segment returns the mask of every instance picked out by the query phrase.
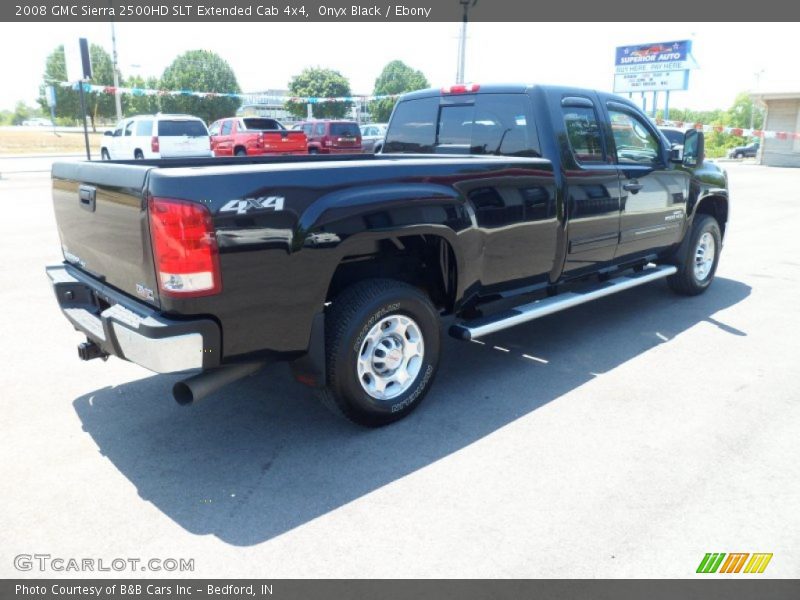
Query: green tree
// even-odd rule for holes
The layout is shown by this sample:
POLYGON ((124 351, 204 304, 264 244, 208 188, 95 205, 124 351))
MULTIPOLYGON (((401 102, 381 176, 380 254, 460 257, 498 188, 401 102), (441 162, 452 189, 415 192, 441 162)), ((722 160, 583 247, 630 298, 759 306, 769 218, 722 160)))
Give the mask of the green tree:
MULTIPOLYGON (((114 81, 112 60, 109 54, 100 45, 90 44, 90 54, 92 65, 92 78, 88 83, 104 86, 113 86, 114 81)), ((99 119, 110 119, 116 117, 115 100, 114 95, 101 91, 99 92, 91 92, 86 95, 87 112, 91 121, 92 129, 96 131, 96 124, 99 119)))
MULTIPOLYGON (((45 92, 45 86, 50 85, 55 86, 56 96, 56 116, 72 120, 81 120, 79 92, 71 87, 63 87, 59 84, 67 81, 67 75, 64 46, 60 45, 52 51, 46 60, 42 86, 40 88, 40 96, 37 101, 43 111, 49 113, 45 92)), ((96 85, 113 86, 113 65, 109 54, 99 45, 91 44, 90 48, 93 76, 87 83, 96 85)), ((114 95, 102 92, 90 92, 86 94, 86 110, 94 130, 97 119, 112 118, 115 114, 114 95)))
MULTIPOLYGON (((386 65, 375 82, 374 96, 400 94, 429 87, 429 82, 421 71, 415 70, 399 60, 393 60, 386 65)), ((374 121, 381 122, 387 122, 396 103, 395 99, 388 98, 374 101, 370 105, 370 112, 374 121)))
MULTIPOLYGON (((154 114, 159 112, 159 96, 137 95, 126 94, 122 96, 123 104, 123 113, 130 116, 144 114, 154 114)), ((145 79, 140 76, 132 76, 125 81, 124 87, 146 89, 158 89, 159 83, 158 78, 152 77, 145 79)))
POLYGON ((80 105, 78 92, 69 88, 62 87, 58 84, 67 81, 66 63, 63 45, 60 45, 49 54, 45 63, 45 72, 43 78, 43 84, 40 89, 40 97, 36 100, 43 110, 49 111, 45 94, 45 87, 52 84, 55 88, 56 102, 55 113, 58 118, 70 119, 72 123, 80 118, 80 105))
MULTIPOLYGON (((350 96, 352 92, 347 78, 337 71, 318 67, 304 69, 300 74, 293 77, 289 84, 290 96, 311 97, 320 97, 324 98, 350 96)), ((353 102, 327 102, 313 104, 313 115, 317 118, 343 118, 353 102)), ((307 115, 306 103, 299 103, 287 102, 286 107, 291 114, 302 119, 307 115)))
MULTIPOLYGON (((178 56, 164 72, 158 87, 165 90, 179 90, 224 93, 241 93, 235 74, 229 64, 217 54, 206 50, 192 50, 178 56)), ((233 116, 241 104, 241 99, 236 97, 201 97, 189 95, 177 95, 175 96, 161 96, 160 101, 161 109, 165 112, 190 114, 201 118, 209 124, 217 119, 233 116)))
POLYGON ((732 127, 750 128, 752 122, 755 129, 761 129, 763 122, 763 114, 758 110, 749 93, 743 92, 737 95, 733 105, 727 112, 727 124, 732 127))
POLYGON ((28 106, 24 102, 20 101, 15 104, 15 109, 11 117, 11 125, 20 125, 24 121, 30 118, 35 110, 28 106))

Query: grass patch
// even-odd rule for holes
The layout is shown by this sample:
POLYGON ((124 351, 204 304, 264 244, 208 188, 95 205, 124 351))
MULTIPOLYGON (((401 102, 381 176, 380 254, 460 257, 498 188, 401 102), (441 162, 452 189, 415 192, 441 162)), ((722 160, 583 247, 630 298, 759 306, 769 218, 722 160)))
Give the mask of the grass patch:
MULTIPOLYGON (((84 136, 82 131, 59 132, 55 135, 51 129, 43 128, 43 131, 28 131, 0 130, 0 155, 17 154, 45 154, 74 153, 85 152, 84 136)), ((99 150, 102 134, 89 132, 89 141, 92 154, 99 154, 99 150)))

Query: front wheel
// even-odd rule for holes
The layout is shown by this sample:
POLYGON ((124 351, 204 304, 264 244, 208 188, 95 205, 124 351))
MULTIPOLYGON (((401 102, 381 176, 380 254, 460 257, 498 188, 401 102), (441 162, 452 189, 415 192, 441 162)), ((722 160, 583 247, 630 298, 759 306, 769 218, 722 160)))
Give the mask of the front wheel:
POLYGON ((355 423, 369 427, 378 427, 389 424, 406 416, 418 406, 430 388, 438 367, 440 347, 440 326, 437 312, 425 293, 407 283, 386 279, 372 279, 355 284, 336 297, 326 317, 327 386, 321 393, 324 404, 355 423))
POLYGON ((678 272, 668 277, 667 281, 673 291, 683 295, 697 295, 705 291, 713 281, 718 263, 721 246, 721 233, 718 222, 711 215, 696 215, 689 236, 688 250, 678 265, 678 272))

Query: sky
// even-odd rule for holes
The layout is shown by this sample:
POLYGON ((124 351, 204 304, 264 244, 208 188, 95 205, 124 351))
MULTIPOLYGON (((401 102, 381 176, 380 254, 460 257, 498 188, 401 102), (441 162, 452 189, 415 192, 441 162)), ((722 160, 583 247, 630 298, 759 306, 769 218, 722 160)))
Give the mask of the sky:
MULTIPOLYGON (((469 23, 465 79, 476 83, 511 82, 564 84, 612 91, 615 46, 691 39, 699 68, 691 73, 688 91, 671 92, 670 106, 705 110, 729 107, 739 92, 756 90, 758 71, 758 91, 800 92, 800 75, 796 53, 786 50, 798 34, 796 23, 469 23)), ((337 69, 350 80, 354 94, 369 94, 384 64, 396 58, 423 72, 434 87, 455 82, 459 23, 117 23, 116 30, 119 67, 123 75, 160 76, 166 66, 182 51, 201 48, 216 52, 231 64, 243 92, 288 88, 288 80, 308 65, 337 69)), ((0 56, 7 57, 0 64, 0 109, 12 109, 19 100, 32 104, 37 96, 47 56, 59 43, 76 43, 80 36, 111 50, 111 27, 109 23, 0 23, 0 56)))

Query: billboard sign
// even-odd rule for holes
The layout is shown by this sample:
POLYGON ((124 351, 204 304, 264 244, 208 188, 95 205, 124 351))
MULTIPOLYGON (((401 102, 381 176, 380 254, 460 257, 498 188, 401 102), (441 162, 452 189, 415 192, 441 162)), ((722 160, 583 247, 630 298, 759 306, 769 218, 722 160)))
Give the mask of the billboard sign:
POLYGON ((684 90, 688 89, 689 70, 681 70, 679 71, 664 71, 629 73, 616 73, 614 80, 614 93, 620 93, 678 90, 684 90))
POLYGON ((667 71, 679 71, 694 68, 695 64, 691 56, 692 44, 690 40, 653 43, 616 47, 615 66, 615 74, 667 71))

